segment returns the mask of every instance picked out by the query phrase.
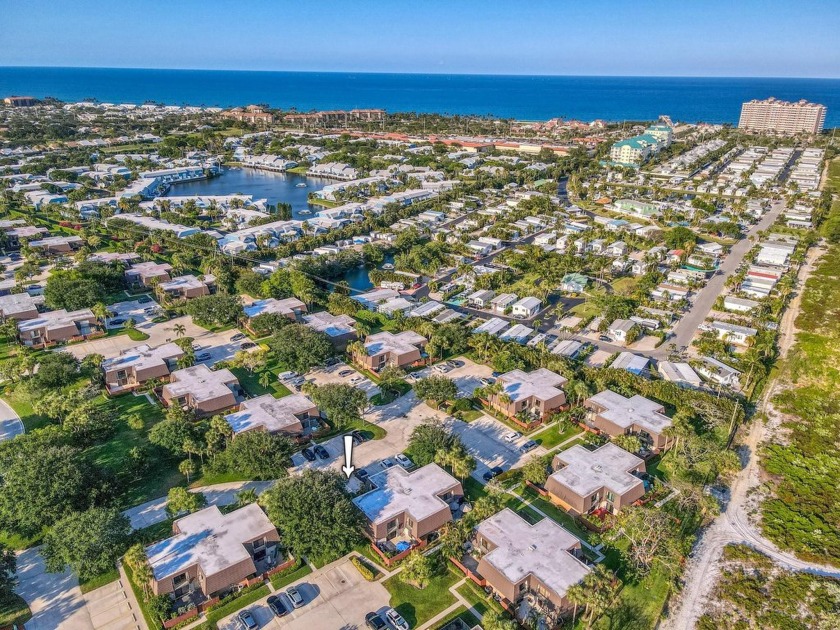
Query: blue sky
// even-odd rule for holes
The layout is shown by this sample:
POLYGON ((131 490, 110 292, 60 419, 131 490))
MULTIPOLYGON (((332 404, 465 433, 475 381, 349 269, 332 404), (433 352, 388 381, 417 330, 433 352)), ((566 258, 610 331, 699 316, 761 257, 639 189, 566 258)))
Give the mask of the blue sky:
POLYGON ((0 0, 0 65, 130 67, 268 70, 597 75, 840 77, 840 0, 693 0, 571 0, 507 2, 492 0, 332 1, 198 0, 0 0))

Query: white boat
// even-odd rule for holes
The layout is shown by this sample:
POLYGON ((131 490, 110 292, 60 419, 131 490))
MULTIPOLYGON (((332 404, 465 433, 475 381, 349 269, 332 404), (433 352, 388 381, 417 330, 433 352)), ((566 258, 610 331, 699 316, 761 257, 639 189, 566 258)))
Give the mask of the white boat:
POLYGON ((296 186, 298 188, 306 188, 308 185, 304 182, 299 182, 301 183, 297 183, 296 186))
POLYGON ((385 270, 392 270, 394 269, 394 265, 390 263, 386 263, 382 265, 382 269, 385 270))
POLYGON ((307 209, 303 209, 298 212, 299 215, 307 216, 312 214, 312 211, 307 209))

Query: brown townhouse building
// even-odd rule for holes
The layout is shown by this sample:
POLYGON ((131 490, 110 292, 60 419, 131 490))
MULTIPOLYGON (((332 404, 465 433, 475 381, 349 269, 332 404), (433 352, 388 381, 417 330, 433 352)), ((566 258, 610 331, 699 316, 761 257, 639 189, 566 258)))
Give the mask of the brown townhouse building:
POLYGON ((97 331, 97 320, 89 308, 70 312, 62 309, 41 314, 34 318, 18 322, 19 337, 24 346, 39 347, 55 343, 65 342, 78 337, 84 337, 97 331))
POLYGON ((645 447, 658 452, 670 446, 670 440, 665 431, 673 425, 671 419, 666 416, 664 406, 639 395, 628 398, 610 390, 605 390, 583 401, 588 413, 586 422, 611 437, 625 434, 638 435, 645 447))
POLYGON ((170 382, 162 387, 162 398, 168 407, 173 404, 188 408, 200 415, 210 415, 235 406, 238 402, 236 394, 240 389, 238 379, 227 369, 214 371, 202 363, 190 367, 172 372, 170 376, 170 382))
POLYGON ((157 595, 168 594, 177 599, 197 589, 207 597, 223 594, 244 580, 258 573, 258 566, 271 554, 275 553, 279 537, 277 530, 259 506, 255 503, 224 515, 217 506, 211 506, 179 519, 173 523, 173 536, 145 548, 153 576, 151 583, 152 592, 157 595))
POLYGON ((106 387, 109 393, 114 394, 130 391, 153 379, 165 379, 176 369, 178 360, 186 354, 176 343, 166 343, 154 348, 144 344, 124 350, 116 357, 103 361, 101 366, 104 373, 106 387))
POLYGON ((183 275, 158 284, 157 289, 160 293, 171 299, 189 299, 209 295, 215 292, 215 277, 211 274, 207 274, 200 279, 193 275, 183 275))
POLYGON ((354 318, 348 315, 341 315, 335 316, 326 311, 308 314, 303 316, 303 321, 305 325, 313 329, 326 334, 336 349, 342 351, 346 349, 348 343, 352 342, 358 338, 355 328, 356 322, 354 318))
POLYGON ((578 514, 585 514, 597 509, 604 509, 613 514, 645 495, 644 482, 635 473, 645 473, 645 461, 612 443, 607 443, 592 452, 581 445, 576 445, 556 455, 552 463, 555 472, 548 477, 545 486, 552 500, 566 509, 578 514))
POLYGON ((474 548, 480 555, 478 571, 495 592, 508 601, 515 604, 530 592, 548 600, 551 604, 560 609, 570 607, 565 595, 569 588, 583 580, 591 570, 582 560, 581 541, 550 518, 544 518, 533 526, 509 508, 505 509, 481 522, 475 530, 474 548))
POLYGON ((294 394, 277 399, 269 393, 252 399, 246 400, 241 403, 237 412, 224 416, 233 432, 233 437, 249 431, 266 431, 272 433, 280 433, 291 436, 301 435, 311 419, 318 419, 319 411, 316 405, 306 396, 302 394, 294 394))
POLYGON ((529 373, 519 370, 514 370, 498 377, 497 381, 503 389, 499 393, 491 396, 488 401, 493 408, 507 416, 513 418, 523 412, 532 416, 536 420, 541 420, 551 413, 561 409, 566 405, 566 397, 560 386, 566 383, 567 379, 545 368, 540 368, 529 373))
POLYGON ((410 473, 400 466, 394 466, 370 478, 376 488, 352 500, 365 515, 368 525, 368 533, 375 542, 388 541, 401 538, 416 541, 425 541, 427 536, 452 520, 452 512, 449 503, 464 494, 461 483, 433 462, 410 473))
POLYGON ((29 246, 34 249, 38 249, 47 255, 54 255, 71 253, 76 251, 84 245, 84 240, 78 236, 54 236, 36 240, 30 241, 29 246))
POLYGON ((37 318, 39 313, 36 300, 29 293, 25 293, 12 294, 0 296, 0 320, 5 321, 10 319, 18 321, 23 321, 37 318))
POLYGON ((386 331, 368 336, 364 343, 365 353, 353 358, 362 365, 374 371, 378 371, 388 366, 405 367, 421 362, 423 358, 422 351, 427 343, 425 337, 411 330, 407 330, 395 335, 386 331))
POLYGON ((170 272, 173 268, 170 264, 147 261, 135 264, 125 271, 124 275, 127 283, 130 285, 152 286, 155 281, 160 282, 167 282, 171 280, 170 272))
POLYGON ((297 321, 307 310, 306 304, 296 298, 277 299, 271 298, 255 301, 243 308, 244 312, 249 324, 252 319, 260 315, 271 313, 280 315, 288 318, 293 321, 297 321))

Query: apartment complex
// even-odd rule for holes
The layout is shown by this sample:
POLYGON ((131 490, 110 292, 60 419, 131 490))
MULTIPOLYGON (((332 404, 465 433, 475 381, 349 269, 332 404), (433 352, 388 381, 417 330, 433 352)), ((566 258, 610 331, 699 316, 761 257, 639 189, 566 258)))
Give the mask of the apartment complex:
POLYGON ((588 410, 587 423, 611 437, 624 434, 638 435, 644 446, 654 451, 660 451, 668 446, 669 442, 666 430, 673 425, 671 419, 666 416, 664 406, 639 395, 628 398, 610 390, 605 390, 583 401, 584 407, 588 410))
POLYGON ((215 371, 203 364, 198 364, 191 367, 176 371, 171 373, 170 382, 162 388, 162 397, 167 406, 174 404, 187 408, 201 415, 209 415, 237 405, 236 392, 240 391, 238 379, 227 369, 215 371))
POLYGON ((641 498, 645 492, 644 484, 639 475, 645 472, 645 461, 612 443, 607 443, 592 452, 581 445, 576 445, 556 455, 551 465, 555 471, 547 480, 545 487, 553 501, 578 514, 584 514, 600 509, 613 513, 641 498))
POLYGON ((581 541, 548 517, 532 525, 509 508, 505 509, 480 523, 475 533, 474 547, 480 555, 478 571, 492 589, 507 601, 515 604, 529 593, 534 593, 561 609, 569 607, 566 598, 567 590, 581 581, 591 570, 582 560, 581 541))
POLYGON ((40 347, 71 340, 78 337, 85 337, 97 331, 97 320, 89 308, 70 312, 62 309, 41 314, 34 318, 18 322, 19 338, 24 345, 30 347, 40 347))
POLYGON ((173 523, 173 536, 146 548, 146 553, 153 575, 151 582, 152 592, 157 595, 168 594, 176 598, 198 591, 209 597, 226 592, 244 580, 258 573, 258 566, 275 551, 279 540, 278 532, 260 507, 254 503, 225 515, 217 506, 211 506, 179 519, 173 523))
POLYGON ((11 319, 18 321, 22 321, 38 317, 37 301, 29 293, 25 293, 11 294, 0 297, 0 320, 4 321, 11 319))
POLYGON ((642 134, 616 142, 612 146, 610 152, 610 161, 615 164, 621 166, 638 167, 647 161, 650 157, 671 144, 673 134, 671 128, 664 125, 655 125, 650 127, 642 134))
POLYGON ((493 408, 511 418, 524 414, 532 416, 534 420, 541 420, 549 414, 562 408, 566 403, 566 396, 560 387, 567 382, 567 379, 545 368, 540 368, 529 373, 519 370, 514 370, 500 376, 497 381, 502 390, 490 396, 488 401, 493 408))
POLYGON ((410 473, 400 466, 394 466, 372 477, 371 481, 376 488, 352 500, 366 517, 368 524, 368 533, 375 542, 403 539, 409 541, 420 541, 453 519, 449 503, 464 494, 461 483, 433 462, 410 473))
POLYGON ((310 419, 319 417, 318 407, 306 396, 302 394, 294 394, 277 399, 271 393, 242 402, 237 413, 226 415, 225 419, 231 428, 234 436, 250 431, 264 431, 295 436, 302 434, 310 419))
POLYGON ((172 266, 167 263, 159 263, 149 261, 133 264, 124 274, 127 283, 131 285, 136 285, 151 286, 156 282, 166 282, 170 281, 170 273, 172 266))
POLYGON ((423 336, 413 331, 407 330, 395 335, 386 331, 368 336, 364 343, 364 353, 358 353, 354 358, 361 364, 374 371, 378 371, 388 366, 399 367, 409 366, 423 361, 422 350, 428 342, 423 336))
POLYGON ((236 107, 221 113, 221 117, 257 125, 271 125, 274 121, 274 117, 272 113, 267 111, 261 107, 256 105, 250 105, 244 108, 236 107))
POLYGON ((154 348, 144 344, 122 351, 119 356, 103 361, 101 366, 105 377, 105 385, 109 393, 113 394, 132 390, 153 379, 167 378, 176 367, 179 359, 185 355, 184 351, 175 343, 166 343, 154 348))
POLYGON ((262 299, 255 301, 243 309, 246 316, 249 320, 263 314, 277 314, 288 318, 295 321, 303 314, 307 312, 307 308, 305 304, 296 298, 277 299, 273 298, 262 299))
POLYGON ((209 295, 215 292, 215 277, 210 274, 206 274, 200 279, 193 275, 187 275, 176 277, 169 281, 160 283, 157 288, 160 294, 172 299, 189 299, 209 295))
POLYGON ((753 100, 743 103, 738 127, 748 131, 786 134, 807 133, 821 133, 823 129, 827 110, 826 106, 802 100, 795 102, 784 101, 773 98, 769 98, 765 100, 753 100))

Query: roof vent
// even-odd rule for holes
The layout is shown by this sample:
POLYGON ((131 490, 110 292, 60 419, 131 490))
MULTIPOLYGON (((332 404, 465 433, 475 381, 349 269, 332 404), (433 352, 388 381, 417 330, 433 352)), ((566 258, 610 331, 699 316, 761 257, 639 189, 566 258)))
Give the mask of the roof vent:
POLYGON ((602 472, 602 470, 603 470, 601 465, 595 465, 594 464, 593 469, 595 472, 602 472))
POLYGON ((529 547, 529 548, 531 551, 535 551, 537 550, 537 546, 535 544, 531 544, 529 547))

